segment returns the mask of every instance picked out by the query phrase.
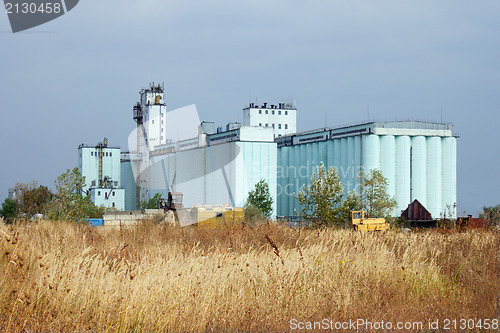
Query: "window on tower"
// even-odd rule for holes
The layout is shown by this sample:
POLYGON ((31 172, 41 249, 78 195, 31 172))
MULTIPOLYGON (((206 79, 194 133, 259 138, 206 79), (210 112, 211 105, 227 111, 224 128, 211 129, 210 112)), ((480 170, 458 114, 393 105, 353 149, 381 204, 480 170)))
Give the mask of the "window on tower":
POLYGON ((262 114, 262 110, 259 110, 259 114, 262 114))

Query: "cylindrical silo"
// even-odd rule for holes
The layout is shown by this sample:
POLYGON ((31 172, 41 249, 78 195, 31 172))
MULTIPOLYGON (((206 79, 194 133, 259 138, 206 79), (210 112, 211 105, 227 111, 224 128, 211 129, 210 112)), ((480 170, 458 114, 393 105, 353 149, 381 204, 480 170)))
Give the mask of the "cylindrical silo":
POLYGON ((278 205, 277 214, 279 216, 283 216, 285 211, 284 202, 283 188, 285 185, 287 180, 285 174, 286 163, 283 159, 285 152, 286 147, 278 148, 278 162, 277 177, 277 181, 278 185, 277 190, 278 205))
POLYGON ((315 167, 320 165, 319 150, 319 142, 314 142, 309 145, 311 145, 310 148, 312 151, 312 165, 315 167))
POLYGON ((453 137, 446 137, 442 139, 442 170, 443 202, 442 200, 443 212, 448 206, 447 213, 447 217, 456 217, 456 213, 453 208, 456 203, 456 139, 453 137))
POLYGON ((396 199, 398 204, 396 212, 399 216, 401 212, 407 208, 408 204, 412 203, 410 202, 410 186, 411 182, 410 169, 410 158, 411 140, 409 136, 397 136, 395 140, 396 142, 396 183, 395 181, 396 199))
POLYGON ((364 135, 362 138, 362 167, 365 172, 368 173, 373 169, 380 168, 380 144, 379 135, 364 135))
POLYGON ((348 160, 347 161, 348 155, 348 142, 347 138, 343 138, 339 141, 341 141, 341 146, 340 167, 338 170, 343 187, 347 180, 347 177, 348 160))
POLYGON ((360 137, 359 135, 354 137, 355 141, 354 146, 354 170, 356 183, 355 183, 357 186, 357 179, 359 172, 361 169, 361 135, 360 137))
POLYGON ((442 212, 442 162, 441 139, 440 137, 428 137, 427 140, 427 208, 433 218, 439 218, 442 212))
POLYGON ((355 155, 355 142, 354 137, 348 137, 347 148, 348 148, 347 153, 347 167, 345 171, 347 177, 346 178, 346 183, 344 183, 344 190, 346 191, 350 191, 354 188, 355 178, 356 180, 355 173, 354 159, 355 155))
POLYGON ((293 182, 287 191, 287 195, 293 198, 292 202, 294 203, 289 208, 289 215, 291 216, 295 215, 295 208, 297 205, 297 201, 294 196, 295 194, 299 192, 301 185, 301 181, 300 170, 304 163, 303 162, 302 152, 301 148, 303 145, 298 146, 294 146, 295 152, 295 161, 293 167, 294 171, 294 175, 293 182))
MULTIPOLYGON (((300 149, 300 164, 297 165, 297 175, 298 175, 296 183, 294 185, 294 191, 296 195, 302 188, 302 186, 308 184, 310 175, 309 171, 310 167, 310 163, 308 153, 307 144, 303 144, 298 146, 300 149)), ((292 203, 289 208, 290 212, 294 215, 295 209, 300 212, 301 208, 298 202, 294 197, 294 194, 292 194, 290 199, 292 203)))
POLYGON ((380 168, 384 176, 388 181, 388 193, 391 197, 396 195, 396 143, 394 135, 385 135, 380 137, 380 153, 381 155, 380 168))
POLYGON ((284 147, 281 149, 285 149, 282 156, 284 162, 283 165, 283 171, 282 171, 284 178, 282 182, 281 195, 282 201, 281 199, 281 204, 283 208, 280 210, 282 211, 281 215, 286 216, 288 215, 288 209, 289 205, 288 201, 288 197, 286 194, 287 185, 293 181, 293 174, 290 170, 290 156, 295 149, 293 145, 292 147, 284 147))
POLYGON ((333 167, 335 167, 334 158, 334 140, 328 140, 327 143, 327 162, 328 168, 333 167))
POLYGON ((341 163, 341 139, 335 139, 334 142, 334 165, 340 173, 341 163))
POLYGON ((426 140, 424 136, 416 136, 411 138, 411 143, 412 147, 411 152, 411 201, 417 199, 423 206, 427 208, 427 185, 426 168, 427 164, 426 161, 427 157, 426 150, 426 140))
POLYGON ((318 143, 319 155, 319 159, 320 163, 323 162, 323 163, 328 170, 327 146, 327 141, 322 141, 318 143))

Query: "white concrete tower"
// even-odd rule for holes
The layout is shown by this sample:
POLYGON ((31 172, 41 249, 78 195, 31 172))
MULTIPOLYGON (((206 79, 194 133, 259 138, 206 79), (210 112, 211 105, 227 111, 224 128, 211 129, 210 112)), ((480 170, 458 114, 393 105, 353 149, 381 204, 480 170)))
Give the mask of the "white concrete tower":
POLYGON ((155 147, 166 143, 165 127, 166 117, 166 106, 164 98, 164 85, 151 83, 148 89, 142 89, 140 92, 140 102, 134 108, 133 117, 137 124, 137 152, 141 158, 134 162, 133 170, 134 169, 136 184, 136 206, 139 207, 141 201, 149 198, 150 164, 150 153, 155 147))
POLYGON ((159 83, 156 87, 153 82, 148 89, 142 89, 140 93, 140 102, 143 118, 143 123, 147 138, 147 144, 149 151, 153 150, 155 146, 161 145, 166 143, 165 128, 165 122, 166 106, 164 98, 164 85, 159 83))
POLYGON ((272 127, 274 131, 274 136, 277 137, 284 135, 296 133, 296 107, 291 103, 279 103, 275 105, 268 105, 264 103, 260 106, 250 102, 249 106, 243 109, 243 126, 268 127, 272 127))

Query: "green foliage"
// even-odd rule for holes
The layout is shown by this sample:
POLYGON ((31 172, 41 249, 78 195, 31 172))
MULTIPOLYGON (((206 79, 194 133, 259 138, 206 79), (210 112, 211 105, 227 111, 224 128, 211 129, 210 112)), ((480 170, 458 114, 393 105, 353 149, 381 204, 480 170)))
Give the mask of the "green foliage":
POLYGON ((140 209, 142 210, 149 209, 158 209, 160 201, 162 198, 160 193, 156 193, 153 197, 147 200, 145 200, 141 201, 140 209))
POLYGON ((18 213, 17 201, 12 199, 6 198, 4 202, 2 203, 2 207, 0 211, 0 216, 4 218, 8 223, 12 223, 15 218, 17 217, 18 213))
POLYGON ((394 197, 390 197, 388 193, 388 180, 383 175, 381 170, 377 169, 372 169, 368 174, 361 170, 358 175, 359 191, 359 197, 361 208, 367 212, 370 217, 389 217, 394 209, 397 205, 397 201, 394 197))
POLYGON ((81 175, 79 169, 75 167, 74 169, 70 170, 69 169, 58 177, 55 183, 56 192, 49 205, 47 212, 47 217, 52 220, 67 221, 72 221, 84 218, 101 218, 105 211, 105 207, 97 207, 90 199, 90 197, 82 195, 82 190, 85 185, 85 179, 81 175))
POLYGON ((479 218, 482 218, 487 220, 489 225, 492 226, 496 226, 500 225, 500 205, 489 207, 484 206, 483 208, 483 212, 479 214, 479 218))
POLYGON ((359 206, 357 195, 353 192, 345 193, 338 173, 336 169, 332 167, 326 171, 323 163, 322 163, 311 176, 309 184, 302 189, 295 197, 302 206, 301 212, 294 212, 299 216, 311 222, 317 226, 342 226, 349 215, 349 211, 355 209, 359 206))
POLYGON ((37 182, 33 181, 32 183, 27 184, 17 183, 14 189, 15 194, 17 199, 18 215, 23 216, 27 218, 31 218, 36 214, 46 214, 47 206, 51 200, 53 196, 52 192, 46 187, 41 185, 38 186, 37 182))
POLYGON ((244 207, 245 211, 245 219, 246 221, 251 223, 253 222, 257 222, 265 219, 265 218, 261 210, 247 201, 247 202, 244 207))
POLYGON ((262 178, 255 186, 254 190, 250 191, 248 195, 247 201, 245 205, 245 209, 250 209, 250 216, 252 211, 255 211, 255 207, 265 218, 269 218, 272 216, 273 208, 272 209, 273 200, 270 194, 269 186, 267 182, 262 178))

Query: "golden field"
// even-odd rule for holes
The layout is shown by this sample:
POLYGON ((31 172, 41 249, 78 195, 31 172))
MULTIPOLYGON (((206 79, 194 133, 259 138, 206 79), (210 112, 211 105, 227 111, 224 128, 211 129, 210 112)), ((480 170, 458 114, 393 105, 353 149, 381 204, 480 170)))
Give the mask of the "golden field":
POLYGON ((175 227, 148 222, 126 229, 105 229, 65 223, 40 222, 31 224, 0 227, 0 332, 83 331, 113 332, 146 331, 190 332, 225 331, 236 332, 291 331, 290 321, 312 322, 326 319, 339 322, 362 318, 373 321, 420 321, 452 319, 499 319, 500 270, 499 265, 500 236, 497 231, 470 231, 465 233, 430 231, 414 233, 389 232, 365 234, 344 230, 295 229, 276 225, 225 227, 213 230, 175 227))

